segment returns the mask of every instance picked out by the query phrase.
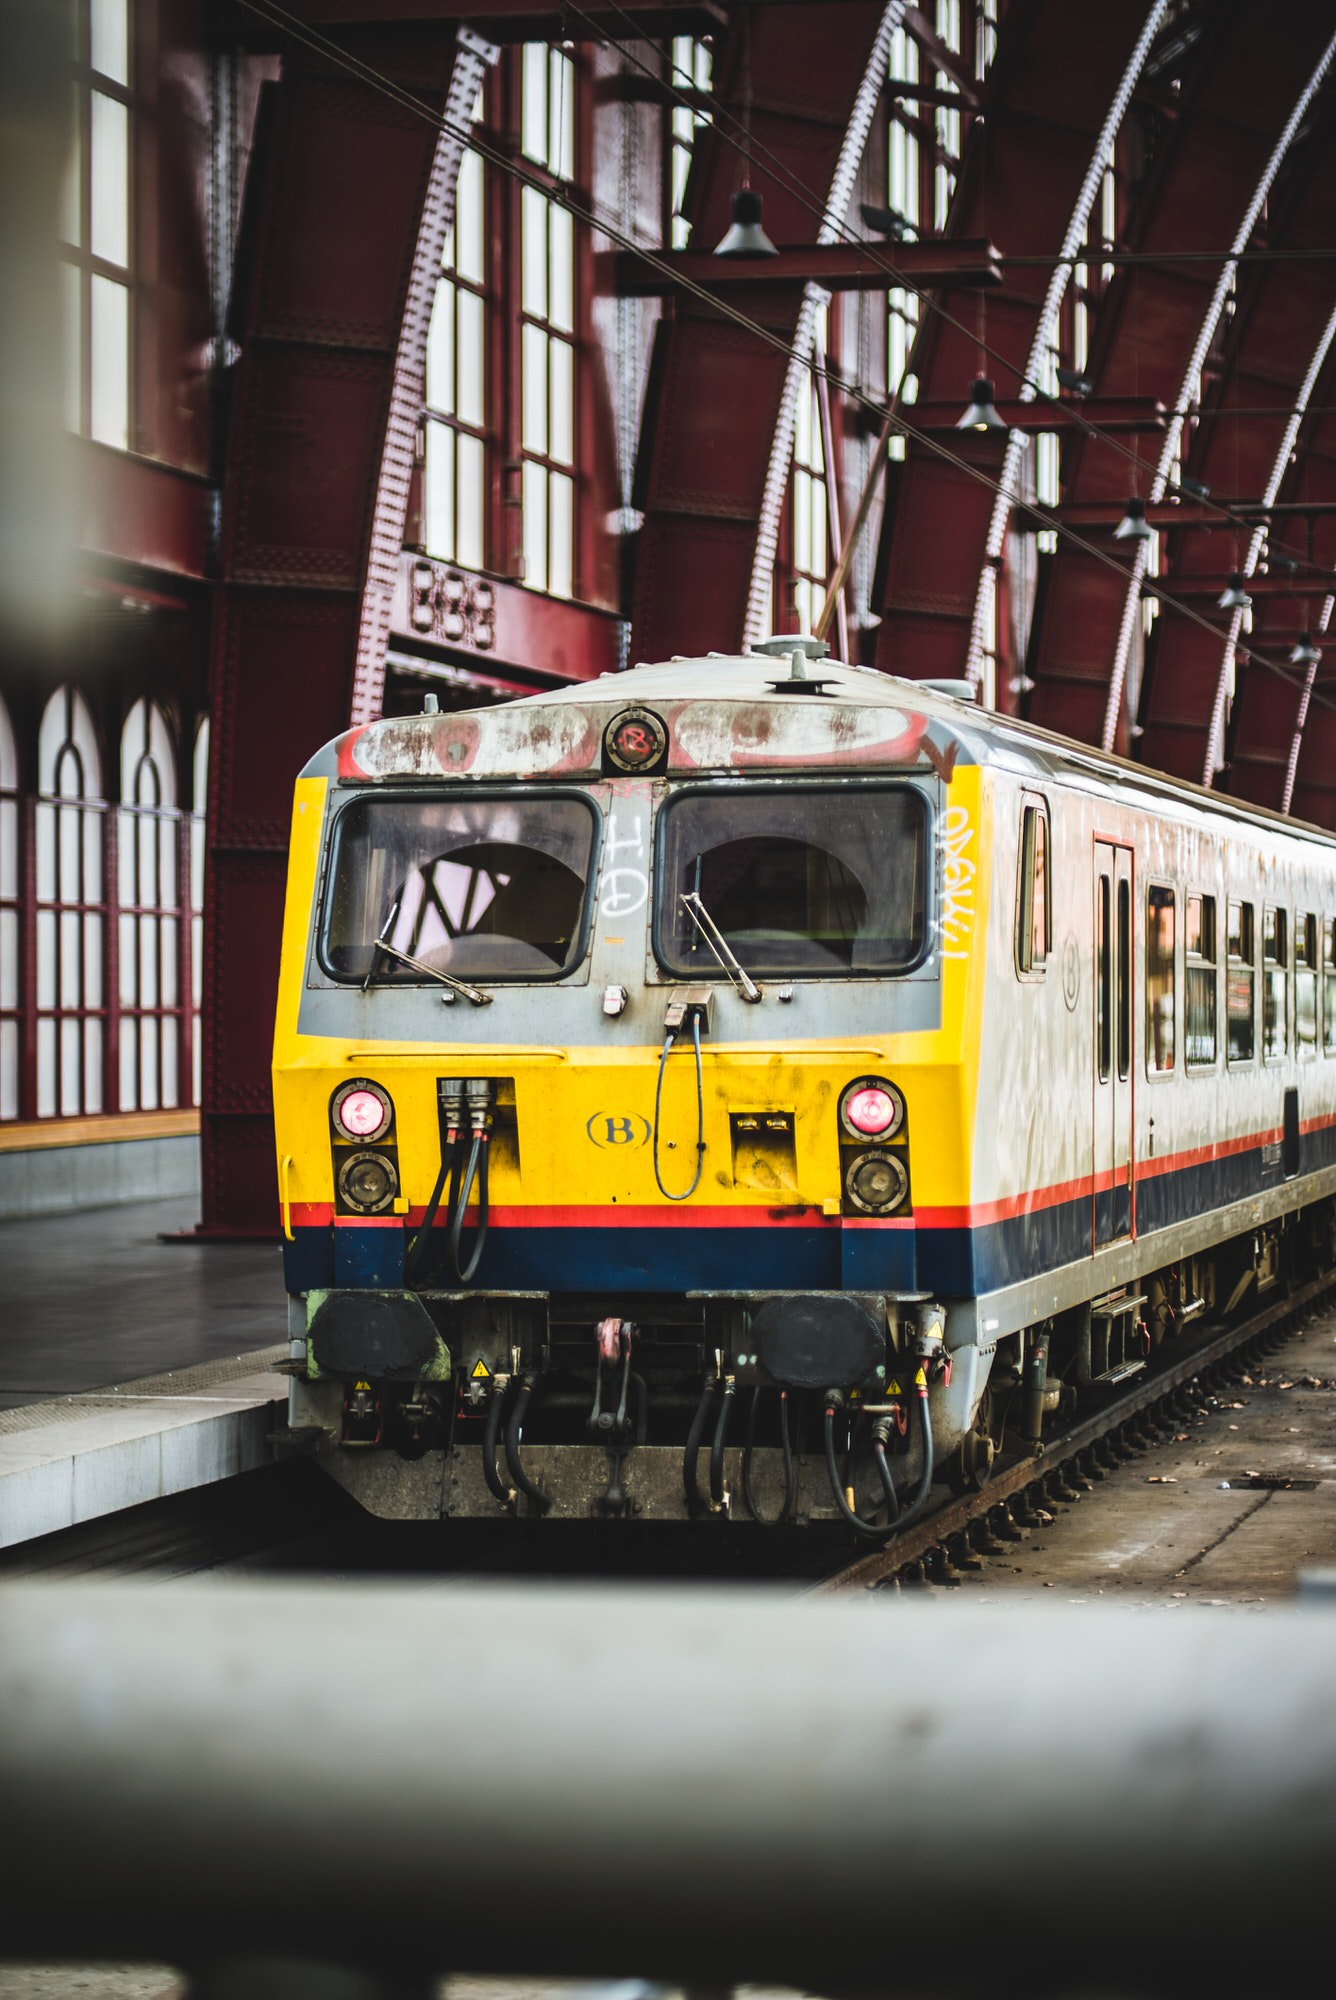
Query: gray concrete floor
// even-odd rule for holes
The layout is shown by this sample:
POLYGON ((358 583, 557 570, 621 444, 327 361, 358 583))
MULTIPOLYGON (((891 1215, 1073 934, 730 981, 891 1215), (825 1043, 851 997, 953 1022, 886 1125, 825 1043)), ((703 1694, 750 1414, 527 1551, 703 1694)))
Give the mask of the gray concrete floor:
POLYGON ((196 1197, 0 1223, 0 1408, 103 1387, 264 1347, 286 1337, 285 1299, 278 1245, 161 1242, 158 1235, 192 1229, 198 1215, 196 1197))
POLYGON ((1105 1598, 1169 1612, 1197 1602, 1252 1611, 1293 1599, 1302 1571, 1336 1564, 1336 1310, 1324 1309, 1246 1380, 1223 1394, 1206 1420, 1185 1423, 1172 1441, 1131 1460, 1072 1504, 1055 1506, 1053 1526, 1034 1530, 1003 1557, 984 1558, 983 1568, 965 1575, 960 1591, 940 1594, 977 1601, 979 1596, 1050 1591, 1075 1603, 1105 1598), (1258 1490, 1245 1482, 1257 1475, 1289 1477, 1293 1488, 1258 1490))

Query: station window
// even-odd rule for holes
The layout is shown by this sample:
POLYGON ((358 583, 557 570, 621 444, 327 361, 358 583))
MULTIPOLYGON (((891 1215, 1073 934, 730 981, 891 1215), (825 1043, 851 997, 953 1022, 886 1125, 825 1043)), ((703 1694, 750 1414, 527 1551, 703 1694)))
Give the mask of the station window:
POLYGON ((1287 1046, 1287 912, 1271 906, 1264 906, 1263 942, 1262 1035, 1264 1061, 1278 1061, 1285 1057, 1287 1046))
POLYGON ((483 163, 476 151, 464 152, 457 177, 454 220, 446 241, 428 338, 423 423, 423 541, 428 553, 476 570, 485 565, 486 469, 486 369, 488 302, 486 282, 487 223, 483 163))
POLYGON ((65 687, 52 696, 40 723, 38 747, 38 795, 35 812, 37 1116, 80 1115, 103 1110, 104 1032, 104 900, 103 852, 105 807, 101 797, 101 763, 91 713, 80 695, 65 687))
POLYGON ((1228 1059, 1231 1063, 1251 1062, 1255 1055, 1255 927, 1254 907, 1251 903, 1230 901, 1228 905, 1228 930, 1226 980, 1228 1059))
POLYGON ((1195 893, 1187 895, 1185 907, 1185 1061, 1189 1068, 1213 1065, 1217 1055, 1217 957, 1216 898, 1207 894, 1195 893))
MULTIPOLYGON (((526 185, 520 197, 520 444, 523 582, 531 588, 569 599, 575 588, 576 505, 575 456, 576 419, 576 259, 573 215, 561 199, 526 185)), ((528 43, 523 48, 521 80, 521 141, 523 153, 566 187, 575 179, 576 69, 571 55, 542 43, 528 43)))
POLYGON ((131 380, 133 217, 133 124, 131 21, 128 0, 79 0, 75 9, 76 57, 73 72, 73 132, 63 195, 61 229, 66 305, 69 428, 104 444, 127 449, 132 433, 131 380))
POLYGON ((1175 976, 1176 900, 1173 888, 1153 886, 1148 889, 1146 923, 1146 988, 1147 1068, 1150 1073, 1167 1073, 1173 1071, 1175 1059, 1175 976))
POLYGON ((14 1120, 19 1116, 20 1036, 21 1023, 20 936, 21 931, 19 837, 18 768, 15 739, 7 707, 0 698, 0 1120, 14 1120))
POLYGON ((196 735, 193 759, 191 807, 189 834, 189 880, 190 914, 188 975, 191 998, 189 1021, 190 1037, 191 1101, 198 1106, 202 1098, 202 1047, 201 1024, 203 973, 204 890, 207 843, 206 836, 207 782, 211 724, 206 716, 200 723, 196 735))
MULTIPOLYGON (((814 371, 799 389, 796 405, 792 478, 792 545, 793 601, 799 632, 811 633, 824 602, 830 550, 827 444, 829 440, 828 403, 824 402, 825 386, 814 371)), ((824 308, 818 313, 814 349, 818 362, 825 361, 828 314, 824 308)))
POLYGON ((1046 806, 1029 801, 1023 806, 1020 851, 1020 872, 1017 917, 1017 966, 1021 973, 1043 973, 1050 950, 1052 930, 1050 888, 1050 828, 1046 806))
POLYGON ((675 94, 669 125, 669 158, 665 184, 669 208, 664 236, 672 249, 683 249, 690 244, 691 226, 685 215, 685 199, 693 150, 698 130, 713 120, 703 101, 707 98, 712 86, 712 50, 709 41, 685 35, 672 36, 669 48, 669 83, 675 94))
POLYGON ((1327 1054, 1336 1053, 1336 920, 1324 917, 1322 926, 1323 950, 1323 1047, 1327 1054))
POLYGON ((141 700, 129 712, 122 735, 121 794, 117 839, 119 1104, 122 1111, 173 1108, 180 1102, 180 955, 181 893, 175 756, 166 720, 158 706, 141 700))
POLYGON ((1297 913, 1295 925, 1295 1035, 1296 1054, 1302 1061, 1314 1058, 1317 1052, 1318 1019, 1317 920, 1312 914, 1297 913))

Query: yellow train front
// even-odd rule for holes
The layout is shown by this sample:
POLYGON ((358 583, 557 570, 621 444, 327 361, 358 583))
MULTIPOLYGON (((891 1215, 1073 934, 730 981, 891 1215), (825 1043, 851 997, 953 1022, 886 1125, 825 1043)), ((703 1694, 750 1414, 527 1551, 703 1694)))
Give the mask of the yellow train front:
POLYGON ((980 1369, 948 1362, 947 1299, 974 1289, 950 1264, 953 1230, 937 1228, 926 1259, 915 1212, 962 1213, 973 1093, 962 1057, 980 1003, 970 937, 986 923, 985 870, 975 873, 980 769, 961 749, 958 702, 818 658, 810 642, 784 641, 742 657, 670 662, 494 709, 386 720, 348 734, 314 758, 297 783, 275 1055, 275 1106, 292 1343, 292 1428, 367 1509, 402 1518, 520 1514, 852 1522, 874 1537, 921 1505, 935 1461, 960 1450, 983 1387, 980 1369))

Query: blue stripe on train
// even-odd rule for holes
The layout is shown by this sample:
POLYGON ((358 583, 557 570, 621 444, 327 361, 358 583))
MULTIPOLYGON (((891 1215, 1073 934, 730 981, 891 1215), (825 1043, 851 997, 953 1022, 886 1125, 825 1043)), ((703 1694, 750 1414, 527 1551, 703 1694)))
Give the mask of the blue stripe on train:
MULTIPOLYGON (((1091 1251, 1092 1202, 1083 1197, 978 1227, 878 1230, 786 1225, 770 1230, 693 1226, 687 1213, 675 1228, 550 1227, 491 1231, 473 1284, 482 1289, 528 1289, 555 1292, 678 1292, 683 1290, 924 1289, 948 1297, 975 1297, 1084 1259, 1091 1251), (682 1237, 690 1229, 689 1252, 682 1237)), ((393 1289, 402 1285, 405 1235, 399 1230, 299 1226, 283 1250, 287 1290, 296 1293, 333 1285, 393 1289)), ((1137 1182, 1137 1228, 1142 1236, 1281 1183, 1279 1148, 1257 1148, 1137 1182)), ((1308 1174, 1336 1161, 1336 1128, 1326 1128, 1302 1139, 1302 1171, 1308 1174)), ((444 1231, 439 1234, 438 1269, 425 1283, 445 1287, 444 1231)))

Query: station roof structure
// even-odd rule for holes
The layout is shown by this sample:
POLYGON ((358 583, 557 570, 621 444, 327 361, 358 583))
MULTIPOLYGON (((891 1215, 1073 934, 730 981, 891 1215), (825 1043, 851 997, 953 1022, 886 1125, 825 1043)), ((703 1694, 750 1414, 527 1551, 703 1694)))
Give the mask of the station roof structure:
POLYGON ((65 231, 82 313, 80 588, 154 632, 165 707, 211 717, 203 1057, 206 1224, 241 1228, 272 1213, 264 983, 275 975, 290 780, 317 744, 381 713, 493 701, 675 654, 731 653, 773 631, 817 630, 843 658, 908 678, 967 678, 988 706, 1270 809, 1336 828, 1336 643, 1329 634, 1336 562, 1336 21, 1326 0, 930 0, 567 0, 551 6, 394 0, 130 0, 121 72, 84 0, 75 68, 83 99, 85 227, 65 231), (130 388, 108 434, 97 341, 120 284, 129 297, 130 388), (134 168, 128 248, 107 235, 107 104, 128 120, 134 168), (758 212, 760 255, 718 255, 728 231, 758 212))

